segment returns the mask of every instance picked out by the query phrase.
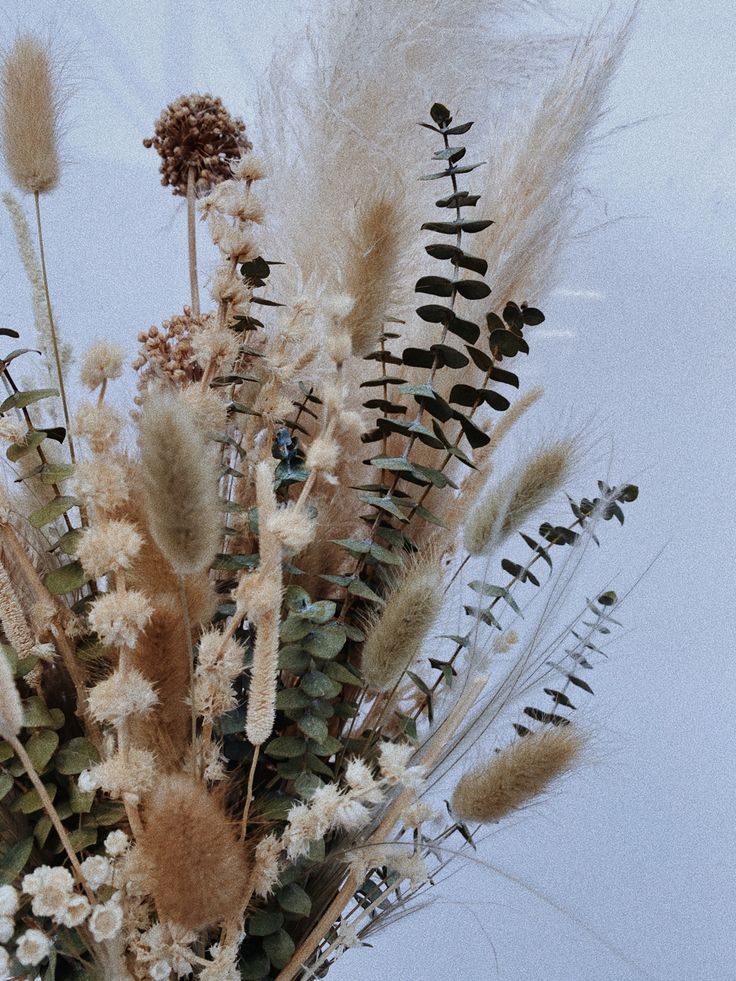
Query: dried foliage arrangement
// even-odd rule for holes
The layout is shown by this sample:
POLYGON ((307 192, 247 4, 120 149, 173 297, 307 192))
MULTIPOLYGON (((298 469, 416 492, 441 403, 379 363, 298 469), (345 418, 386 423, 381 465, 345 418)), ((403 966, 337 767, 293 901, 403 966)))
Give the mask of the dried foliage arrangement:
MULTIPOLYGON (((265 206, 260 183, 284 166, 272 129, 263 160, 253 153, 243 124, 210 95, 183 97, 164 110, 147 145, 159 151, 163 182, 188 201, 190 306, 140 337, 136 388, 127 422, 111 401, 110 383, 123 374, 123 355, 113 343, 100 341, 87 351, 79 378, 91 400, 67 399, 68 367, 49 301, 39 201, 60 179, 56 125, 60 102, 47 49, 33 38, 22 38, 3 62, 4 150, 10 179, 34 198, 40 262, 18 201, 6 200, 24 254, 50 384, 32 389, 16 381, 16 361, 33 353, 10 345, 17 332, 3 327, 1 428, 11 481, 0 510, 0 976, 52 979, 196 978, 215 981, 324 977, 335 959, 421 900, 443 867, 474 845, 479 828, 519 811, 574 765, 585 743, 572 718, 619 602, 613 591, 595 591, 570 622, 554 623, 554 614, 587 545, 638 496, 634 485, 599 483, 594 497, 569 498, 570 522, 540 520, 570 479, 579 449, 577 437, 562 435, 518 454, 518 462, 499 478, 494 473, 499 445, 542 393, 523 384, 523 360, 544 315, 508 286, 541 288, 560 235, 542 180, 506 162, 532 231, 504 227, 501 253, 476 187, 480 164, 464 144, 473 125, 435 101, 422 128, 434 168, 404 195, 395 156, 379 181, 363 171, 351 136, 318 145, 324 155, 353 154, 335 196, 360 177, 352 226, 314 227, 312 210, 335 211, 330 158, 295 234, 289 261, 316 235, 338 244, 330 264, 317 246, 301 271, 267 257, 269 209, 278 207, 278 186, 265 206), (196 259, 197 212, 221 255, 210 284, 213 308, 201 310, 196 259), (541 276, 526 278, 529 254, 517 276, 508 264, 518 241, 541 254, 541 276), (429 221, 409 210, 421 195, 429 221), (412 248, 426 267, 414 278, 412 248), (488 747, 491 728, 504 748, 488 747), (491 293, 496 270, 505 286, 491 293), (59 397, 63 424, 50 408, 59 397), (448 634, 448 616, 463 626, 448 634)), ((587 105, 581 133, 594 116, 621 37, 604 54, 586 37, 558 84, 587 105), (587 59, 583 87, 573 68, 587 59)), ((574 152, 558 149, 550 194, 564 201, 574 168, 574 152)), ((371 91, 342 93, 341 113, 367 133, 379 118, 355 108, 371 91)), ((421 50, 414 2, 399 6, 409 53, 421 50)), ((534 139, 544 128, 539 117, 528 130, 534 139)))

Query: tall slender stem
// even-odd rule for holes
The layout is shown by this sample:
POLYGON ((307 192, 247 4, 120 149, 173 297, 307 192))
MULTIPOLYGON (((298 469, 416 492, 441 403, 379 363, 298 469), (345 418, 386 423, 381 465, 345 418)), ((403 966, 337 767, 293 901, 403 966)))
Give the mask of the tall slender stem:
POLYGON ((69 410, 65 388, 57 333, 51 304, 47 273, 40 207, 40 196, 38 190, 34 194, 37 230, 42 276, 50 331, 63 411, 67 433, 67 437, 71 461, 76 462, 69 410))
POLYGON ((197 264, 196 235, 196 219, 195 172, 194 168, 190 166, 188 170, 187 183, 187 204, 189 269, 191 296, 191 308, 194 316, 200 316, 200 307, 197 264))

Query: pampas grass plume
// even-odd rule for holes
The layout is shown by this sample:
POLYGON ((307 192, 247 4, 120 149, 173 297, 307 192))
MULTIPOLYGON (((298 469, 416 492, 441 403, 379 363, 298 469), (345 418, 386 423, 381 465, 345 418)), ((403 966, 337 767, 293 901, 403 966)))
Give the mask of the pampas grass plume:
POLYGON ((419 656, 422 646, 440 611, 443 599, 441 570, 439 564, 426 559, 424 562, 409 566, 404 575, 387 599, 386 605, 368 629, 362 656, 362 671, 365 682, 373 690, 386 691, 393 688, 403 673, 419 656))
POLYGON ((464 529, 464 540, 467 551, 472 555, 478 555, 498 544, 519 527, 564 484, 572 469, 574 450, 572 440, 559 440, 537 450, 479 499, 467 517, 464 529))
POLYGON ((24 723, 23 709, 20 698, 7 657, 4 652, 0 652, 0 736, 5 739, 11 739, 17 737, 24 723))
POLYGON ((145 813, 145 827, 139 839, 141 854, 160 920, 177 924, 189 930, 197 931, 233 920, 242 906, 247 876, 247 866, 243 847, 239 845, 233 826, 217 798, 210 794, 201 782, 184 775, 172 774, 162 778, 149 798, 145 813))
POLYGON ((60 168, 58 141, 60 118, 63 102, 54 67, 47 46, 31 35, 18 37, 2 63, 2 122, 3 150, 9 176, 18 189, 31 193, 45 193, 51 191, 58 185, 60 168))
POLYGON ((486 823, 498 821, 544 791, 553 780, 570 770, 579 757, 583 746, 583 738, 569 726, 543 729, 525 736, 501 750, 489 761, 480 765, 461 778, 454 792, 451 803, 453 814, 462 821, 486 823))
POLYGON ((217 551, 221 532, 216 470, 211 454, 207 450, 205 435, 182 400, 175 393, 159 392, 149 396, 144 405, 140 423, 140 450, 146 514, 150 531, 157 545, 177 574, 185 575, 201 571, 211 563, 217 551))
POLYGON ((8 640, 15 650, 19 657, 28 657, 33 653, 34 639, 29 628, 11 579, 4 567, 0 563, 0 622, 8 640))

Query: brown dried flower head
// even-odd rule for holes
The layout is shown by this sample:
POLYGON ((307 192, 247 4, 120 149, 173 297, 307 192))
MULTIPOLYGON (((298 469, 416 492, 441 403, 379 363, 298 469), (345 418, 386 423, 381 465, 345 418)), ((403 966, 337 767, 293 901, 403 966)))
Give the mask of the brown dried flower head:
POLYGON ((240 118, 231 116, 220 99, 208 94, 202 95, 192 94, 180 97, 164 109, 156 122, 154 137, 143 140, 145 147, 155 147, 161 158, 162 185, 172 187, 174 195, 186 196, 188 171, 193 166, 198 190, 205 190, 231 177, 230 159, 239 157, 252 147, 246 136, 244 121, 240 118))
POLYGON ((58 147, 59 128, 64 99, 56 67, 53 63, 47 45, 30 34, 18 38, 2 62, 2 140, 7 170, 12 181, 21 190, 31 193, 43 193, 51 191, 58 185, 60 166, 58 147))

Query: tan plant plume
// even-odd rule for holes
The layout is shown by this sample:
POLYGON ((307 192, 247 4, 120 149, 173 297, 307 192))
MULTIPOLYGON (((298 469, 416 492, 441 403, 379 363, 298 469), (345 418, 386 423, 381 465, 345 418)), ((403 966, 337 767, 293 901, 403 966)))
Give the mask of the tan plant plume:
POLYGON ((160 391, 150 395, 144 405, 140 422, 140 460, 149 529, 157 545, 174 570, 181 576, 202 571, 211 563, 218 549, 221 531, 216 472, 213 456, 209 451, 204 434, 175 393, 160 391))
POLYGON ((497 545, 517 529, 543 504, 564 485, 571 472, 574 455, 574 443, 570 440, 559 440, 537 450, 479 498, 467 517, 464 527, 464 541, 467 551, 472 555, 478 555, 497 545))
POLYGON ((440 564, 432 558, 410 564, 388 597, 385 606, 369 626, 362 654, 361 670, 368 688, 384 692, 390 690, 399 680, 403 672, 409 668, 419 656, 423 645, 441 609, 443 599, 442 582, 443 576, 440 564))
POLYGON ((31 193, 47 193, 57 187, 60 171, 59 148, 59 127, 64 102, 57 72, 48 47, 32 35, 23 35, 17 39, 2 62, 2 142, 7 169, 13 183, 21 190, 31 193))
POLYGON ((9 642, 19 657, 24 658, 32 655, 35 641, 29 628, 24 612, 4 564, 0 562, 0 623, 9 642))
POLYGON ((143 832, 138 840, 150 890, 160 919, 196 931, 220 925, 236 917, 244 899, 248 871, 244 848, 238 843, 234 828, 220 801, 199 781, 180 774, 170 774, 162 778, 146 803, 143 832))
POLYGON ((17 737, 24 723, 23 708, 8 659, 5 653, 0 651, 0 737, 6 740, 17 737))
POLYGON ((489 761, 478 766, 462 777, 453 794, 451 805, 453 814, 462 821, 487 823, 498 821, 545 791, 552 781, 571 769, 578 759, 584 744, 583 737, 570 726, 546 728, 520 738, 494 755, 489 761))

